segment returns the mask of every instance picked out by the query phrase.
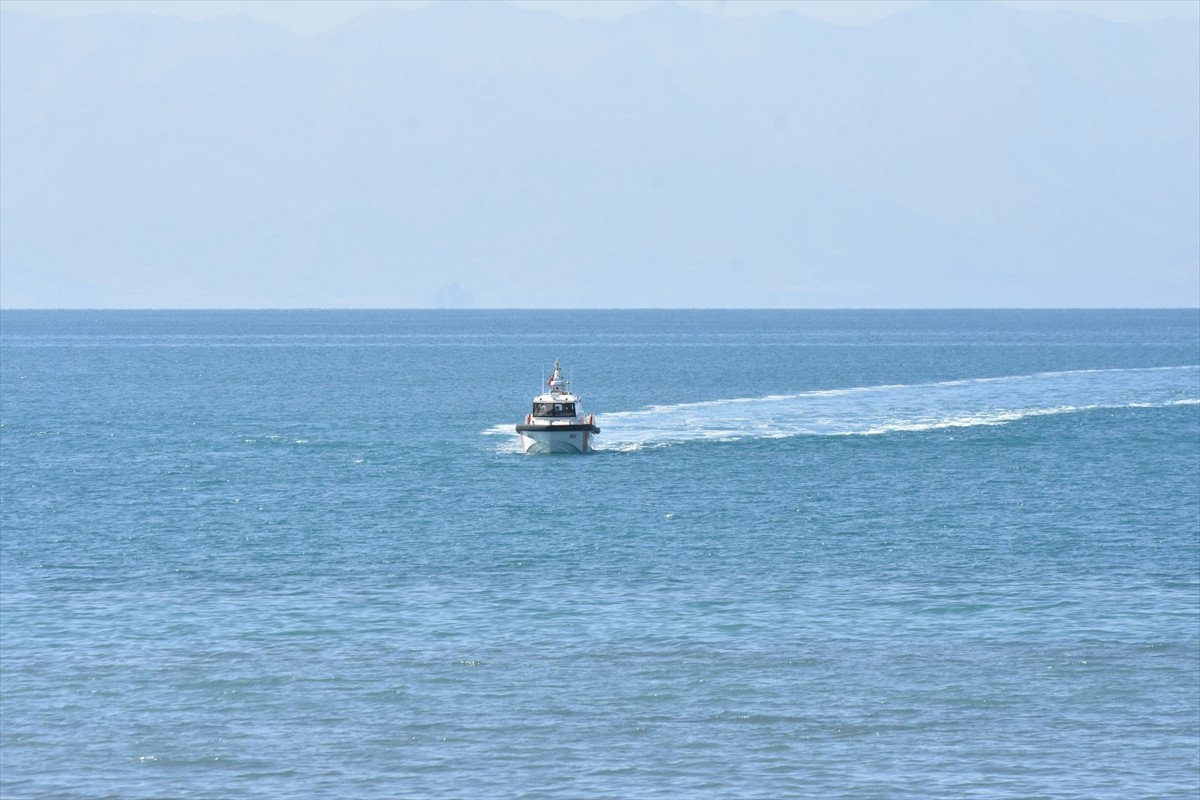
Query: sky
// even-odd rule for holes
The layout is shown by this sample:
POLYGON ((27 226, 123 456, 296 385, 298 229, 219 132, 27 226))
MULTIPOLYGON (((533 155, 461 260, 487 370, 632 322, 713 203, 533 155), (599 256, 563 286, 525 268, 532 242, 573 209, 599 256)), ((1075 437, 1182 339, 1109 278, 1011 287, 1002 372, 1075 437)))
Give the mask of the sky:
POLYGON ((984 2, 769 0, 427 2, 259 0, 0 0, 0 223, 0 308, 418 307, 1195 307, 1200 299, 1200 0, 1007 0, 984 2))
MULTIPOLYGON (((117 12, 173 15, 198 20, 236 13, 275 23, 302 35, 324 33, 370 10, 383 6, 417 10, 438 0, 230 0, 0 0, 0 7, 24 13, 51 16, 77 16, 117 12)), ((931 0, 720 0, 682 0, 682 5, 716 15, 749 16, 777 13, 785 9, 822 21, 839 25, 866 25, 925 3, 931 0)), ((1001 0, 1003 4, 1038 12, 1068 10, 1117 21, 1139 21, 1168 18, 1200 20, 1200 0, 1001 0)), ((511 4, 576 18, 612 19, 645 9, 656 0, 506 0, 511 4)))

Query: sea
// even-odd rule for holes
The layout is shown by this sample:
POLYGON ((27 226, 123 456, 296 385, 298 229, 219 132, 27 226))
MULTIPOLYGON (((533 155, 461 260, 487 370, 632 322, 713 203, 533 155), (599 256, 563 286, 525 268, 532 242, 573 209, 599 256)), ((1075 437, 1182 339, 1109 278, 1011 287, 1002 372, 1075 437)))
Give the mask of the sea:
POLYGON ((5 311, 0 315, 0 798, 27 799, 552 798, 902 798, 1191 799, 1200 795, 1200 310, 863 311, 569 310, 5 311), (514 433, 558 358, 602 432, 589 456, 522 456, 514 433))

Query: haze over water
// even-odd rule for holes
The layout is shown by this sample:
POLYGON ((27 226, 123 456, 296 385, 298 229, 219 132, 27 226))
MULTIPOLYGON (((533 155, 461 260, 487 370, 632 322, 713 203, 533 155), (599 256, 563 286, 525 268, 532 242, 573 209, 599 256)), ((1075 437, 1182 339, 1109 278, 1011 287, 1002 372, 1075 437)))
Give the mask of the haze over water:
MULTIPOLYGON (((567 17, 581 2, 522 7, 503 2, 255 4, 125 3, 124 14, 86 13, 99 4, 0 2, 0 206, 0 303, 15 308, 538 307, 1191 307, 1200 292, 1200 27, 1192 1, 1150 19, 1151 0, 1074 5, 920 2, 868 25, 828 25, 773 3, 775 13, 741 14, 747 3, 619 5, 629 12, 610 19, 567 17), (288 17, 298 19, 336 5, 345 21, 306 35, 252 16, 288 17)), ((818 4, 837 15, 883 3, 818 4)))

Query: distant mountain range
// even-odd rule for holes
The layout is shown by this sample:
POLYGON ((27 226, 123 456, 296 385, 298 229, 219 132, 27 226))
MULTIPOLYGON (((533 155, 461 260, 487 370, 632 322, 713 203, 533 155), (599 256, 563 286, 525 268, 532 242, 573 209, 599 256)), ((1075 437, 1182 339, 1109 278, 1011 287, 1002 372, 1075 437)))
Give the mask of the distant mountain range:
POLYGON ((0 12, 0 304, 6 307, 488 306, 492 307, 1193 306, 1200 304, 1200 24, 1179 20, 1121 24, 1069 13, 1034 13, 989 3, 932 3, 859 28, 829 26, 788 12, 746 19, 704 14, 667 2, 612 21, 575 20, 492 2, 449 2, 424 9, 376 9, 329 34, 308 39, 240 16, 199 23, 157 16, 107 15, 57 20, 0 12))

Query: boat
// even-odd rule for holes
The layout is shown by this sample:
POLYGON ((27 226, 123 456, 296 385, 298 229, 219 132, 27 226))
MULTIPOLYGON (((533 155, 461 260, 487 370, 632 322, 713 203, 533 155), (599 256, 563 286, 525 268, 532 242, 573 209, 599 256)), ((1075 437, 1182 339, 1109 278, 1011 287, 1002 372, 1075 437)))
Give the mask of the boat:
POLYGON ((600 432, 593 415, 584 415, 580 397, 570 391, 569 382, 563 375, 559 361, 556 359, 551 377, 547 382, 547 390, 533 398, 532 412, 526 416, 523 424, 516 425, 516 430, 520 437, 521 452, 525 454, 566 453, 589 453, 592 448, 592 438, 600 432))

